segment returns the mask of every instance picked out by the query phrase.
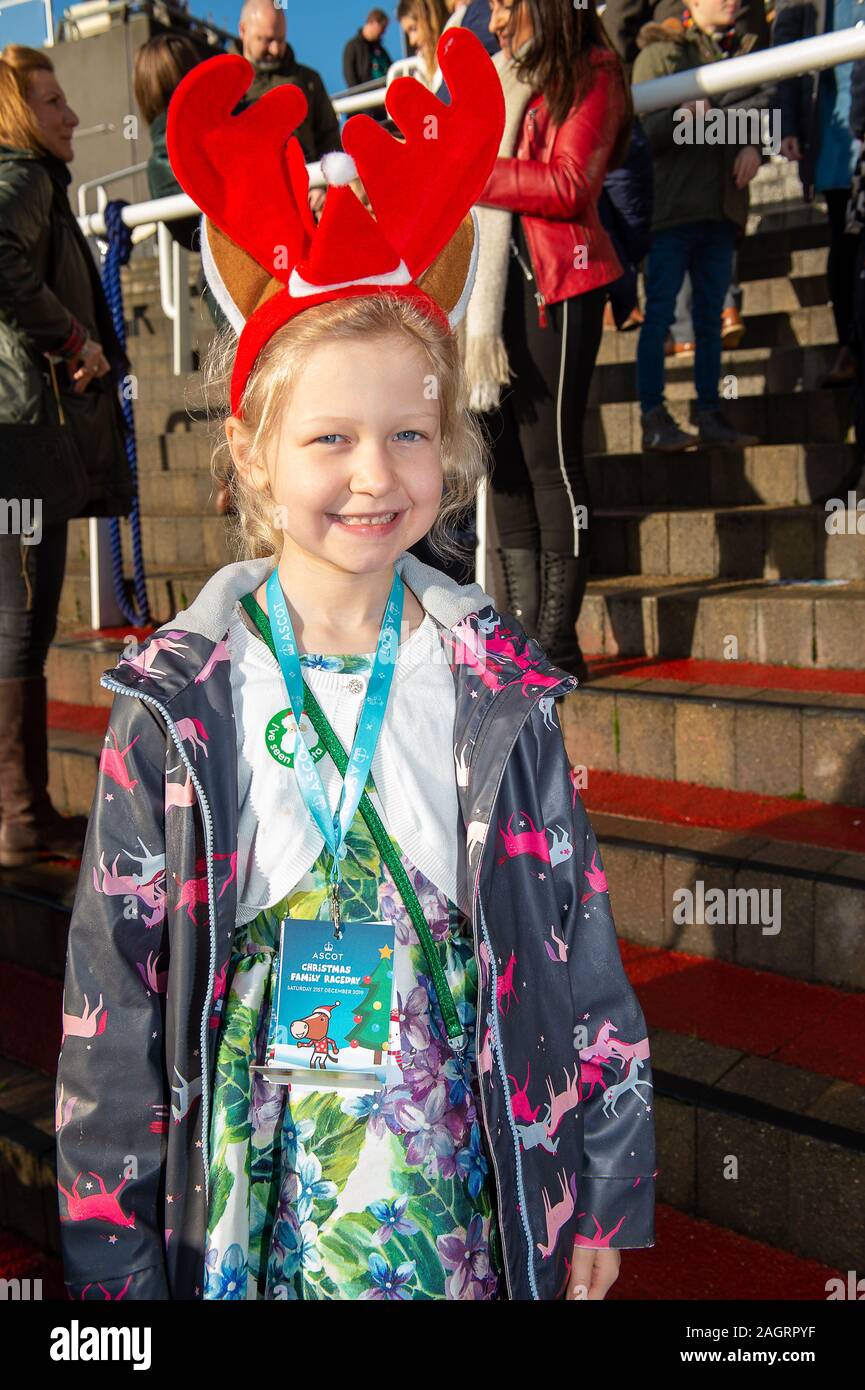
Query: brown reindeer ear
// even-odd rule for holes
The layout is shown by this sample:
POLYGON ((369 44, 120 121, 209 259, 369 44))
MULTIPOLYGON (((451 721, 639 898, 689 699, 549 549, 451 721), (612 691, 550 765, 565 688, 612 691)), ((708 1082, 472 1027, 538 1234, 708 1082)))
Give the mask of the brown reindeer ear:
POLYGON ((251 315, 274 294, 284 289, 283 283, 272 276, 247 252, 238 245, 206 216, 202 216, 201 243, 202 262, 208 282, 223 311, 239 335, 251 315))
POLYGON ((454 234, 426 271, 418 279, 417 284, 437 302, 450 318, 452 328, 462 317, 459 307, 463 299, 468 297, 474 277, 474 268, 476 261, 477 228, 473 216, 469 212, 460 224, 454 234))

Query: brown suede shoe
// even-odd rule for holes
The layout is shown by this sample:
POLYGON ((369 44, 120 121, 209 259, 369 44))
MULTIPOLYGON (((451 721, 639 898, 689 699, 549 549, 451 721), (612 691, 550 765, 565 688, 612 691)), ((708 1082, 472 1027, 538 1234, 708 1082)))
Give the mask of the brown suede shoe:
POLYGON ((745 326, 737 309, 730 307, 722 311, 721 319, 722 331, 722 349, 727 350, 736 349, 740 344, 745 334, 745 326))
POLYGON ((86 816, 62 817, 54 807, 47 792, 48 766, 45 677, 0 679, 0 867, 16 867, 50 857, 81 858, 88 821, 86 816))

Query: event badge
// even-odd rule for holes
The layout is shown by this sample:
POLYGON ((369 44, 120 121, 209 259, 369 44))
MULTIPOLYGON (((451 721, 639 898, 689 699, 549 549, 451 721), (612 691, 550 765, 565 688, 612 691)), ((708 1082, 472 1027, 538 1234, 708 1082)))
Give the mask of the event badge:
POLYGON ((394 1007, 394 924, 381 921, 353 921, 343 935, 336 940, 330 920, 284 918, 280 928, 280 946, 264 1068, 268 1081, 291 1081, 304 1085, 382 1083, 399 1071, 400 1026, 394 1007))

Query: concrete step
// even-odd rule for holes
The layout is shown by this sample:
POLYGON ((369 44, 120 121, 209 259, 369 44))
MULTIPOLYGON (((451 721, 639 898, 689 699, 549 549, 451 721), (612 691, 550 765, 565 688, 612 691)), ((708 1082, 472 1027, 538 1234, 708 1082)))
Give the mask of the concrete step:
POLYGON ((865 917, 865 855, 778 841, 740 831, 676 825, 624 815, 593 813, 592 820, 601 848, 618 932, 634 943, 678 951, 844 989, 865 989, 865 962, 858 944, 858 932, 865 917), (717 910, 705 912, 706 894, 719 888, 726 896, 738 890, 750 897, 728 900, 739 920, 730 921, 717 910))
MULTIPOLYGON (((723 353, 720 382, 721 395, 725 397, 782 393, 817 389, 821 377, 834 363, 837 353, 837 344, 822 344, 805 347, 779 348, 747 346, 723 353)), ((637 393, 636 362, 607 363, 597 364, 593 375, 589 399, 590 405, 633 400, 637 393)), ((694 355, 667 359, 665 373, 665 396, 668 401, 687 401, 694 397, 694 355)))
MULTIPOLYGON (((217 487, 209 471, 199 468, 162 471, 149 468, 139 472, 139 495, 142 514, 149 517, 160 514, 202 519, 214 515, 214 504, 217 487)), ((827 476, 832 477, 841 470, 827 466, 827 476)))
MULTIPOLYGON (((598 677, 568 698, 562 724, 571 763, 604 771, 764 795, 859 807, 865 803, 865 694, 848 695, 703 684, 623 675, 598 677)), ((863 846, 865 850, 865 812, 863 808, 863 846)))
MULTIPOLYGON (((780 394, 769 397, 747 397, 722 402, 725 416, 733 427, 757 436, 757 442, 764 444, 845 442, 852 423, 852 403, 848 392, 833 391, 804 391, 780 394)), ((590 453, 642 451, 639 402, 632 401, 590 407, 587 412, 583 447, 590 453)), ((678 404, 672 413, 683 423, 694 424, 696 401, 678 404)))
POLYGON ((781 507, 753 504, 728 508, 657 510, 635 508, 596 509, 592 525, 591 543, 594 571, 597 575, 696 576, 727 579, 765 578, 770 579, 865 579, 865 512, 845 511, 845 534, 826 534, 830 518, 825 508, 811 506, 781 507), (857 532, 857 520, 861 519, 861 532, 857 532))
POLYGON ((172 432, 163 434, 143 432, 136 420, 137 465, 140 479, 150 471, 154 476, 153 486, 159 488, 169 472, 197 473, 210 479, 213 445, 206 431, 180 428, 172 432))
POLYGON ((722 581, 626 576, 614 579, 590 579, 578 626, 583 651, 614 657, 724 659, 733 643, 739 661, 840 670, 865 668, 865 584, 859 581, 836 585, 758 581, 722 581))
MULTIPOLYGON (((683 454, 633 453, 588 455, 585 462, 593 503, 600 508, 614 507, 625 501, 638 506, 724 507, 761 503, 779 506, 805 505, 834 497, 846 499, 847 491, 856 484, 860 470, 860 462, 853 444, 759 445, 739 451, 700 449, 683 454)), ((165 488, 175 475, 164 474, 159 484, 165 488)), ((153 476, 149 473, 141 476, 149 482, 153 476)))
MULTIPOLYGON (((831 307, 824 305, 790 311, 753 314, 746 319, 746 333, 739 350, 752 350, 756 348, 786 348, 810 346, 831 346, 837 351, 837 334, 831 307)), ((608 328, 603 335, 597 360, 599 364, 636 361, 637 331, 619 332, 608 328)), ((693 359, 689 359, 689 365, 692 371, 693 359)), ((666 359, 668 368, 672 359, 666 359)))
MULTIPOLYGON (((212 567, 197 567, 193 564, 177 563, 147 570, 146 580, 151 615, 155 626, 171 618, 181 609, 190 604, 213 573, 212 567)), ((89 568, 79 559, 68 564, 58 612, 59 631, 66 632, 88 628, 90 620, 90 587, 89 568)))
MULTIPOLYGON (((191 519, 188 515, 174 515, 167 513, 167 502, 162 502, 159 514, 144 513, 141 518, 141 533, 144 563, 147 570, 182 564, 217 569, 235 559, 229 540, 230 523, 226 518, 215 513, 191 519)), ((68 559, 87 564, 89 555, 88 519, 76 519, 69 524, 68 559)), ((125 574, 133 573, 133 557, 129 521, 121 518, 121 531, 125 574)))

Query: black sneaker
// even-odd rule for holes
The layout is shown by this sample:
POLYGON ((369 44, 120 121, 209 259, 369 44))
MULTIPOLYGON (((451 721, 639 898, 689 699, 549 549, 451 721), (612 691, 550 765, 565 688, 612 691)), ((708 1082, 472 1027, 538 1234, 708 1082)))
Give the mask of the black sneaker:
POLYGON ((641 415, 642 437, 642 451, 682 451, 696 446, 699 441, 697 436, 680 428, 663 404, 641 415))
POLYGON ((727 423, 719 409, 697 412, 697 423, 700 444, 706 447, 732 447, 743 448, 753 446, 759 442, 757 437, 738 431, 727 423))

